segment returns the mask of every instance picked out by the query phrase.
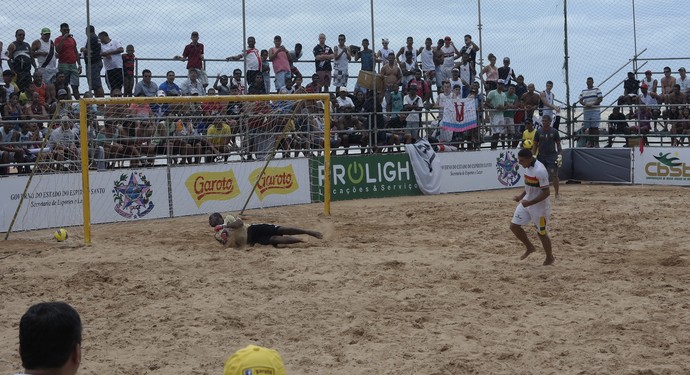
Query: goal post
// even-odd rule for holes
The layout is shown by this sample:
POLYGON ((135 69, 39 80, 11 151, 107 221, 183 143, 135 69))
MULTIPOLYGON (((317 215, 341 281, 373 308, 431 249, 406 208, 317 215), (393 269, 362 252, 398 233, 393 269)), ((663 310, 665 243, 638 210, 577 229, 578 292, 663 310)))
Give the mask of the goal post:
MULTIPOLYGON (((299 150, 306 156, 313 157, 313 151, 323 152, 323 211, 325 215, 330 215, 331 147, 330 149, 331 129, 330 95, 326 93, 314 94, 290 94, 244 95, 197 96, 126 97, 90 98, 82 98, 79 102, 79 121, 81 129, 79 136, 81 145, 81 173, 83 197, 83 215, 84 243, 89 245, 92 241, 91 231, 92 215, 92 204, 90 194, 89 166, 91 162, 89 153, 93 154, 86 145, 90 145, 89 133, 93 137, 97 130, 87 129, 92 123, 96 127, 100 128, 112 118, 123 116, 119 114, 100 115, 105 112, 103 108, 119 106, 123 109, 140 105, 149 106, 186 106, 197 105, 242 103, 249 106, 253 102, 267 107, 272 104, 284 102, 295 106, 306 101, 321 101, 323 113, 323 141, 322 148, 315 150, 311 149, 311 141, 306 149, 299 150), (89 110, 94 117, 93 105, 97 107, 99 114, 96 119, 89 117, 89 110)), ((264 117, 269 119, 264 121, 269 123, 273 121, 273 126, 279 126, 278 133, 283 132, 283 137, 290 131, 294 131, 295 123, 292 118, 297 114, 289 111, 283 112, 263 112, 251 115, 253 119, 264 117), (292 130, 288 129, 292 125, 292 130)), ((171 121, 164 116, 147 118, 147 121, 171 121)), ((268 151, 274 153, 271 157, 263 156, 264 162, 269 163, 276 151, 274 146, 268 151)), ((170 155, 165 155, 165 165, 170 176, 170 155)), ((217 114, 218 118, 229 117, 224 114, 217 114)), ((276 146, 278 141, 285 139, 275 136, 276 146)), ((162 164, 161 160, 151 163, 158 165, 162 164)), ((257 179, 261 178, 265 165, 257 179)), ((200 155, 195 155, 200 160, 204 158, 200 155)), ((305 176, 311 183, 311 176, 305 176)), ((192 119, 195 116, 184 114, 192 119)), ((244 161, 244 156, 238 156, 244 161)), ((183 164, 185 158, 181 157, 183 164)), ((298 155, 297 149, 294 155, 298 155)), ((227 156, 224 161, 228 161, 227 156)))

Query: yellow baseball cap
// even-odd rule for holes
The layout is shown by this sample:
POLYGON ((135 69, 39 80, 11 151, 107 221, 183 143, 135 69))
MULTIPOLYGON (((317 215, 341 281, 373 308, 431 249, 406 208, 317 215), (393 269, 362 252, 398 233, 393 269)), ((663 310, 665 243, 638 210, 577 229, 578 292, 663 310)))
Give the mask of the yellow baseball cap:
POLYGON ((280 354, 275 350, 253 345, 249 345, 246 347, 238 350, 226 360, 224 367, 224 375, 285 375, 286 371, 280 354))

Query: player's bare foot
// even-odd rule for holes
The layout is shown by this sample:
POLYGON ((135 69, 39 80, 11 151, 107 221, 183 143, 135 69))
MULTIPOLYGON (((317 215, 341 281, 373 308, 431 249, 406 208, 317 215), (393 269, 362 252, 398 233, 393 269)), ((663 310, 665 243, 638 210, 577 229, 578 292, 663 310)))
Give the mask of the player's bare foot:
POLYGON ((545 266, 553 265, 555 262, 555 257, 551 256, 546 258, 543 264, 545 266))
POLYGON ((319 239, 323 239, 323 234, 320 232, 318 232, 314 231, 313 234, 310 234, 314 237, 319 239))
POLYGON ((533 246, 531 246, 527 248, 527 249, 520 258, 520 260, 523 260, 527 258, 531 253, 535 252, 536 248, 533 246))

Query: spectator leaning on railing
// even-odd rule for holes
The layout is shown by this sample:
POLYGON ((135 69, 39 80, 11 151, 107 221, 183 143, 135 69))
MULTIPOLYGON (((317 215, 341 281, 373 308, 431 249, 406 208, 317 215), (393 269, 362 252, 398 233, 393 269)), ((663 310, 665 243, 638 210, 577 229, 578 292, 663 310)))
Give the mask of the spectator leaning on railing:
POLYGON ((186 69, 190 72, 195 69, 199 80, 204 87, 208 86, 208 80, 206 72, 203 68, 204 54, 205 53, 203 44, 199 42, 199 34, 196 30, 191 33, 191 43, 185 46, 182 56, 176 55, 174 59, 182 61, 187 61, 186 69))

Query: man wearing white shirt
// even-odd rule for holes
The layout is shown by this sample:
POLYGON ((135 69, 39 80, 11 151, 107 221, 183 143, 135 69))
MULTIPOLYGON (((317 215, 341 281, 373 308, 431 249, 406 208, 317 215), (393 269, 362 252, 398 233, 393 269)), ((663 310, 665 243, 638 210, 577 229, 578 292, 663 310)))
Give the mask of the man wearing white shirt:
POLYGON ((525 187, 522 193, 513 197, 518 204, 514 212, 510 227, 515 236, 525 245, 526 249, 520 259, 523 260, 536 250, 522 226, 531 224, 536 227, 538 236, 544 248, 546 256, 543 266, 553 265, 555 261, 552 251, 552 244, 546 228, 550 221, 550 186, 548 173, 544 165, 535 158, 530 150, 522 148, 518 153, 518 162, 524 169, 524 177, 525 187))
POLYGON ((189 73, 188 79, 183 82, 180 87, 182 95, 193 96, 202 96, 206 95, 204 87, 201 81, 197 79, 197 72, 194 70, 190 70, 189 73))
POLYGON ((417 95, 417 86, 413 84, 408 87, 408 94, 404 98, 403 110, 409 113, 406 118, 407 128, 406 139, 407 137, 406 143, 415 143, 419 138, 421 110, 423 109, 423 101, 421 97, 417 95))
POLYGON ((684 93, 690 100, 690 78, 687 77, 686 72, 686 68, 682 67, 678 70, 679 74, 679 78, 675 82, 680 85, 681 93, 684 93))
POLYGON ((247 39, 247 50, 237 55, 228 57, 226 58, 227 62, 231 60, 236 61, 244 57, 245 63, 245 78, 248 86, 252 84, 256 81, 256 75, 261 74, 262 70, 262 61, 260 51, 255 46, 255 37, 249 36, 247 39))
POLYGON ((70 160, 77 164, 80 159, 80 153, 76 143, 78 139, 77 134, 79 134, 72 129, 72 120, 67 116, 63 116, 61 119, 61 126, 57 128, 50 133, 49 140, 50 149, 52 150, 54 159, 58 161, 70 160))
MULTIPOLYGON (((438 95, 438 106, 440 110, 439 118, 439 122, 442 121, 444 112, 446 106, 453 106, 453 100, 451 86, 449 81, 442 81, 442 88, 443 92, 438 95)), ((453 131, 445 129, 441 127, 439 129, 439 133, 438 137, 440 143, 448 143, 452 141, 453 131)))
POLYGON ((124 49, 119 41, 113 40, 110 38, 107 32, 101 31, 98 36, 101 43, 101 54, 106 72, 106 82, 111 92, 116 89, 118 90, 122 90, 124 80, 122 55, 124 49))

